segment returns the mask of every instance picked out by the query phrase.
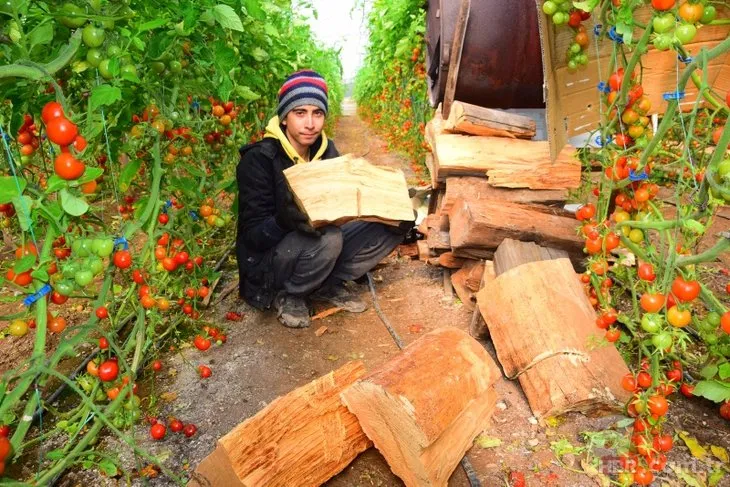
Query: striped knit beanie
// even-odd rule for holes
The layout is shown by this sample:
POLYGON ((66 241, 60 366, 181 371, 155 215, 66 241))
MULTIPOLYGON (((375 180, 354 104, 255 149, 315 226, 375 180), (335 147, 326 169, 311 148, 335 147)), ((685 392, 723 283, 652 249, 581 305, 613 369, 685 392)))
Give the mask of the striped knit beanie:
POLYGON ((277 111, 280 120, 283 120, 292 109, 305 105, 313 105, 323 110, 326 114, 328 110, 328 90, 326 82, 319 74, 311 70, 300 70, 289 76, 280 89, 278 95, 279 101, 277 111))

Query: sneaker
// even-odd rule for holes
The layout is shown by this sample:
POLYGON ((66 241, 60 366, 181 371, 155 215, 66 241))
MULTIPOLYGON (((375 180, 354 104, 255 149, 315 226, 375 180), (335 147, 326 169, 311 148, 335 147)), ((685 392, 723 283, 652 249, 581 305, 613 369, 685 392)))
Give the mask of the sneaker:
POLYGON ((343 285, 337 285, 332 287, 322 288, 316 291, 310 297, 314 300, 327 302, 346 311, 354 313, 359 313, 366 310, 368 306, 359 296, 349 290, 343 285))
POLYGON ((310 319, 308 307, 304 298, 295 296, 289 295, 284 292, 280 292, 276 297, 274 303, 277 313, 277 317, 284 326, 292 328, 305 328, 310 326, 310 319))

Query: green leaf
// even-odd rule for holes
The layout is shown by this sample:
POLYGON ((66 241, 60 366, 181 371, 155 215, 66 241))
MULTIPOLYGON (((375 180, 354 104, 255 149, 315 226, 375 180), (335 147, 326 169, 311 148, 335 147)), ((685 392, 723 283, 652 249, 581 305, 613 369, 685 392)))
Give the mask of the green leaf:
POLYGON ((724 383, 714 380, 710 381, 704 380, 697 383, 693 391, 693 395, 703 397, 717 403, 730 399, 730 384, 724 383))
POLYGON ((222 27, 240 32, 244 31, 242 23, 240 18, 233 8, 224 4, 218 4, 210 10, 212 16, 222 27))
POLYGON ((188 177, 171 177, 170 183, 173 188, 181 190, 189 196, 196 196, 198 187, 198 184, 195 179, 188 177))
POLYGON ((269 59, 269 55, 268 52, 263 49, 259 47, 255 47, 257 48, 252 49, 251 53, 255 60, 261 62, 263 62, 269 59))
POLYGON ((50 451, 45 454, 45 457, 50 460, 60 460, 64 458, 65 454, 63 450, 64 449, 57 449, 50 451))
POLYGON ((174 39, 163 32, 159 33, 155 34, 149 42, 148 50, 148 54, 151 59, 158 59, 166 50, 170 46, 174 39))
POLYGON ((163 26, 167 24, 168 20, 166 19, 155 19, 141 24, 138 28, 138 32, 140 33, 153 30, 163 26))
POLYGON ((722 480, 725 476, 725 472, 719 468, 712 471, 708 479, 708 487, 715 487, 719 485, 722 480))
POLYGON ((183 13, 183 28, 187 31, 193 28, 197 23, 200 13, 199 9, 194 5, 189 5, 183 13))
POLYGON ((138 174, 142 161, 141 159, 136 159, 127 163, 122 170, 119 179, 119 187, 122 192, 126 192, 128 189, 135 176, 138 174))
POLYGON ((730 363, 726 362, 719 366, 718 370, 720 379, 723 380, 727 379, 730 375, 730 363))
POLYGON ((27 185, 27 182, 21 178, 16 178, 13 176, 0 176, 0 204, 5 204, 11 202, 16 197, 23 192, 27 185))
POLYGON ((89 208, 88 204, 85 200, 74 195, 64 188, 59 193, 62 207, 67 214, 74 216, 80 216, 87 212, 89 208))
POLYGON ((219 41, 214 44, 214 62, 219 73, 223 75, 227 75, 229 71, 238 65, 239 60, 232 48, 228 47, 224 41, 219 41))
POLYGON ((260 4, 260 0, 244 0, 243 2, 247 13, 252 17, 258 20, 265 20, 266 16, 265 11, 261 8, 260 4))
POLYGON ((135 48, 139 51, 144 51, 146 47, 146 45, 144 41, 137 37, 132 37, 131 41, 135 48))
POLYGON ((277 39, 281 38, 280 37, 280 34, 277 28, 273 25, 269 23, 265 23, 264 26, 264 30, 266 34, 270 37, 277 39))
POLYGON ((716 364, 710 364, 701 369, 700 374, 703 378, 707 379, 711 379, 716 376, 718 372, 718 368, 716 364))
POLYGON ((260 95, 247 86, 240 85, 235 87, 235 92, 238 98, 245 102, 251 102, 260 99, 262 95, 260 95))
POLYGON ((86 183, 99 178, 104 172, 103 168, 93 167, 87 167, 83 175, 79 179, 75 181, 78 185, 86 183))
POLYGON ((98 465, 100 470, 108 476, 115 476, 117 473, 117 467, 115 463, 111 460, 105 457, 98 465))
POLYGON ((206 176, 206 175, 205 171, 204 171, 198 167, 192 164, 186 166, 187 171, 193 176, 200 178, 202 178, 206 176))
POLYGON ((480 434, 474 441, 475 444, 481 448, 485 449, 488 448, 493 448, 498 447, 502 445, 502 441, 500 438, 487 436, 489 435, 480 434))
POLYGON ((119 75, 121 71, 121 62, 119 58, 114 57, 110 59, 109 65, 108 67, 110 72, 113 77, 115 77, 119 75))
POLYGON ((47 44, 53 40, 54 31, 52 22, 47 22, 37 26, 28 34, 28 38, 31 46, 31 50, 35 47, 39 45, 47 44))
POLYGON ((23 231, 29 231, 32 225, 32 219, 30 213, 34 201, 27 195, 23 195, 22 197, 16 196, 11 200, 16 210, 20 226, 23 231))
POLYGON ((102 106, 108 106, 122 99, 122 94, 120 88, 106 84, 102 84, 92 88, 90 97, 89 98, 90 109, 93 111, 102 106))
POLYGON ((13 267, 13 272, 19 274, 27 271, 31 269, 35 263, 38 258, 34 255, 30 254, 23 257, 20 260, 16 261, 13 267))
POLYGON ((33 278, 41 281, 46 282, 49 280, 49 276, 46 270, 46 269, 39 268, 32 272, 31 275, 33 278))
POLYGON ((574 1, 573 6, 577 9, 582 10, 585 12, 592 12, 599 4, 600 0, 587 0, 585 1, 574 1))
POLYGON ((217 91, 218 95, 221 100, 226 101, 229 99, 231 94, 233 90, 233 83, 228 76, 222 76, 220 82, 218 83, 218 87, 217 91))

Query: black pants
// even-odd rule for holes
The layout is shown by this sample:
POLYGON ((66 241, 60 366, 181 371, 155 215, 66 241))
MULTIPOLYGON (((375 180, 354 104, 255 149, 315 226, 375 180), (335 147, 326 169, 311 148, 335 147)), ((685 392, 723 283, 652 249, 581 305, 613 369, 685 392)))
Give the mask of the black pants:
POLYGON ((398 245, 403 241, 404 233, 397 228, 379 223, 358 221, 348 223, 340 227, 329 226, 319 229, 322 235, 318 237, 299 232, 290 232, 274 249, 273 264, 275 287, 277 291, 282 290, 291 295, 306 296, 321 287, 338 284, 344 281, 358 279, 372 269, 398 245))

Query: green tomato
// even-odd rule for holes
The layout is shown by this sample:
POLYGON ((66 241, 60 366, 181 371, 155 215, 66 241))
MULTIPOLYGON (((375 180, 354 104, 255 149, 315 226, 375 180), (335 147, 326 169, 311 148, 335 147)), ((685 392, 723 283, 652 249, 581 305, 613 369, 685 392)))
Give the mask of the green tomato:
POLYGON ((576 59, 579 64, 584 66, 588 64, 588 58, 587 54, 583 53, 582 53, 576 57, 576 59))
POLYGON ((137 395, 132 395, 129 400, 124 403, 124 408, 129 411, 134 410, 138 410, 140 406, 140 399, 137 395))
POLYGON ((130 412, 130 419, 132 423, 133 424, 139 422, 139 421, 141 417, 141 413, 139 409, 135 409, 131 411, 130 412))
POLYGON ((66 3, 61 7, 60 12, 63 16, 58 17, 59 22, 63 25, 70 28, 77 28, 83 26, 86 22, 87 19, 79 16, 85 14, 84 10, 77 6, 71 3, 66 3))
POLYGON ((107 47, 107 56, 110 57, 115 57, 119 56, 122 52, 121 48, 119 46, 115 45, 111 45, 107 47))
POLYGON ((92 254, 92 244, 93 240, 91 239, 81 239, 81 242, 79 250, 79 256, 82 257, 86 257, 92 254))
POLYGON ((568 62, 568 69, 572 71, 576 71, 578 68, 578 62, 573 59, 570 59, 568 62))
POLYGON ((674 14, 670 13, 665 13, 667 14, 660 15, 654 18, 652 22, 653 26, 653 30, 658 34, 663 34, 668 32, 675 27, 676 22, 674 14))
POLYGON ((546 1, 545 1, 542 7, 543 12, 547 15, 553 15, 558 9, 558 7, 556 3, 550 0, 546 1))
POLYGON ((706 315, 706 321, 715 329, 720 325, 721 321, 721 315, 718 313, 714 311, 711 312, 706 315))
POLYGON ((657 334, 652 337, 652 343, 657 349, 661 350, 665 350, 672 346, 673 340, 671 334, 666 332, 662 332, 657 334))
POLYGON ((581 52, 582 48, 578 43, 572 43, 569 49, 570 49, 570 52, 574 54, 577 54, 581 52))
POLYGON ((100 257, 107 257, 111 255, 113 251, 113 241, 109 239, 99 239, 99 243, 95 253, 100 257))
POLYGON ((166 69, 165 63, 157 61, 150 64, 150 67, 154 72, 159 74, 163 73, 166 69))
POLYGON ((672 45, 673 40, 671 35, 667 34, 661 34, 654 37, 653 44, 656 49, 660 51, 665 51, 669 49, 672 45))
POLYGON ((641 323, 641 328, 648 333, 656 333, 660 329, 661 323, 661 319, 658 314, 654 313, 645 313, 642 318, 641 323))
POLYGON ((704 9, 703 15, 699 21, 703 24, 707 24, 716 19, 717 13, 716 7, 711 5, 707 5, 704 9))
POLYGON ((99 72, 102 76, 102 77, 106 79, 110 79, 114 77, 113 76, 111 72, 109 67, 110 61, 109 59, 105 59, 100 62, 100 63, 98 67, 99 72))
POLYGON ((567 13, 571 11, 573 8, 573 2, 569 1, 560 1, 558 5, 559 10, 563 12, 563 13, 567 13))
POLYGON ((81 287, 85 287, 86 285, 90 284, 93 279, 93 274, 91 270, 78 270, 74 275, 74 279, 77 284, 81 287))
POLYGON ((171 73, 178 74, 182 72, 182 64, 178 61, 170 61, 168 65, 168 67, 171 73))
POLYGON ((730 175, 730 159, 725 159, 718 164, 717 169, 717 175, 721 178, 725 178, 729 173, 730 175))
POLYGON ((121 74, 122 76, 126 74, 130 76, 137 77, 137 71, 136 67, 132 64, 124 64, 121 68, 121 74))
POLYGON ((679 42, 683 45, 687 44, 693 40, 697 33, 697 28, 692 24, 682 24, 676 28, 675 32, 675 36, 679 42))
POLYGON ((701 335, 706 344, 710 345, 714 345, 718 343, 718 338, 716 334, 714 333, 706 333, 701 335))
POLYGON ((82 32, 82 39, 85 45, 90 48, 96 48, 101 46, 104 42, 105 37, 105 33, 103 29, 96 28, 92 25, 87 25, 82 32))
POLYGON ((103 59, 103 53, 99 49, 93 48, 88 50, 86 56, 86 60, 90 65, 97 68, 103 59))
POLYGON ((64 296, 69 296, 73 293, 74 287, 72 283, 65 280, 57 282, 54 286, 54 290, 60 294, 64 296))
POLYGON ((97 257, 90 257, 88 263, 88 269, 96 276, 103 272, 104 269, 104 265, 101 259, 97 257))

